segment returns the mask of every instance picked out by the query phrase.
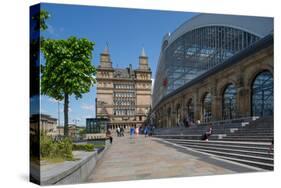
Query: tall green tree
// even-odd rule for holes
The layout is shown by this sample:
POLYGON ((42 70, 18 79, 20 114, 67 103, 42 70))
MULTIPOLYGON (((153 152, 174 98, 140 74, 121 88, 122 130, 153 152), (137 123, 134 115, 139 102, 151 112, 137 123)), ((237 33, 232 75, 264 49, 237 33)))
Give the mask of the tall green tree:
POLYGON ((49 96, 58 100, 64 100, 64 135, 68 137, 68 118, 69 100, 69 96, 74 95, 76 99, 81 98, 83 93, 89 92, 91 87, 96 83, 94 76, 96 72, 95 67, 91 63, 92 53, 95 43, 83 38, 78 40, 76 37, 71 37, 66 40, 62 40, 44 39, 41 43, 41 50, 46 60, 46 64, 41 66, 41 93, 49 96))
POLYGON ((39 67, 40 46, 40 40, 44 39, 43 38, 42 35, 40 39, 40 33, 41 31, 45 31, 48 27, 46 23, 47 20, 50 16, 50 14, 45 10, 34 11, 37 9, 35 8, 31 10, 30 27, 30 97, 32 97, 39 94, 39 74, 40 76, 39 67))

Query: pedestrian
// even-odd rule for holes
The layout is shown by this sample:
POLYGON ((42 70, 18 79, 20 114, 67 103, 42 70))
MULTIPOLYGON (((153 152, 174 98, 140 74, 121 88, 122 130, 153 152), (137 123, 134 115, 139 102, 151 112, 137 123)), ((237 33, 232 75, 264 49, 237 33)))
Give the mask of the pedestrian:
POLYGON ((154 135, 155 127, 155 125, 152 125, 151 135, 154 135))
POLYGON ((110 129, 108 129, 106 133, 106 137, 109 138, 110 142, 110 144, 112 144, 113 140, 110 129))
POLYGON ((116 130, 117 135, 119 138, 120 134, 120 127, 118 126, 116 130))
POLYGON ((131 126, 130 129, 130 136, 133 137, 134 136, 135 130, 133 126, 131 126))
POLYGON ((136 136, 138 136, 139 132, 139 127, 136 127, 135 130, 136 136))
POLYGON ((149 136, 148 135, 148 128, 149 127, 145 126, 144 131, 145 137, 149 136))
POLYGON ((120 136, 124 136, 124 128, 122 126, 120 129, 120 136))
POLYGON ((185 127, 189 127, 189 118, 187 114, 186 117, 185 116, 184 121, 185 127))
POLYGON ((209 124, 207 131, 202 135, 201 140, 208 141, 209 137, 213 134, 213 129, 211 124, 209 124))

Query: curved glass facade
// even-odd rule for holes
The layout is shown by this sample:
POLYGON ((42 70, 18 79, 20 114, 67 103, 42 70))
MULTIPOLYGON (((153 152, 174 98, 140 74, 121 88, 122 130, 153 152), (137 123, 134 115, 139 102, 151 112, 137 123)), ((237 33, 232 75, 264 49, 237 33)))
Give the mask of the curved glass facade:
POLYGON ((257 75, 257 76, 253 82, 252 87, 252 115, 255 116, 266 116, 273 115, 273 78, 272 74, 268 71, 264 71, 257 75))
POLYGON ((246 31, 226 26, 205 26, 187 32, 176 39, 169 45, 167 44, 167 40, 163 42, 162 50, 158 65, 154 87, 153 100, 153 107, 165 96, 196 77, 226 60, 238 52, 246 48, 261 38, 246 31))
POLYGON ((233 84, 229 84, 225 89, 224 93, 223 94, 222 112, 222 114, 223 119, 230 119, 235 118, 237 114, 236 111, 237 111, 236 104, 236 97, 237 92, 236 88, 233 84))

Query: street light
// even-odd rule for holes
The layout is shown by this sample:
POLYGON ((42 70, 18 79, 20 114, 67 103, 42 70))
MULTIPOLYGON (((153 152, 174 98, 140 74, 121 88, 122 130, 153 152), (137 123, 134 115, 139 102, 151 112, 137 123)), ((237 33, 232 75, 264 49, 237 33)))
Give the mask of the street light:
POLYGON ((58 101, 58 126, 60 126, 60 101, 58 99, 57 103, 58 101))

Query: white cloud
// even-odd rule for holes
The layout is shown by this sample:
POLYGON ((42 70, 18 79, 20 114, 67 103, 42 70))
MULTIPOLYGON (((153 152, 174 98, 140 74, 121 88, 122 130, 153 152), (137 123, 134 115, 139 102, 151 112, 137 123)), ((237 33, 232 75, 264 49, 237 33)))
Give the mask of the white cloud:
POLYGON ((53 98, 49 98, 48 100, 53 103, 57 103, 58 102, 62 103, 62 101, 59 101, 53 98))
POLYGON ((93 105, 86 104, 82 104, 80 107, 85 110, 94 110, 95 106, 93 105))
POLYGON ((82 119, 90 118, 94 118, 94 116, 92 115, 85 115, 87 116, 82 116, 82 119))
POLYGON ((47 26, 48 27, 46 31, 48 33, 53 36, 59 37, 58 36, 62 33, 63 33, 65 29, 63 28, 65 27, 58 27, 60 28, 55 27, 52 25, 48 23, 47 26))

